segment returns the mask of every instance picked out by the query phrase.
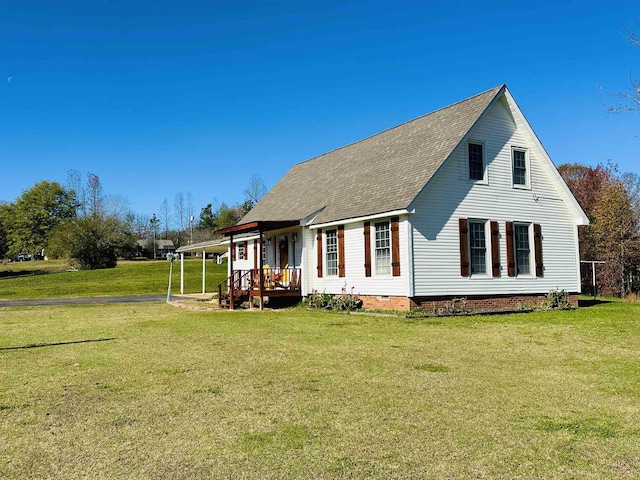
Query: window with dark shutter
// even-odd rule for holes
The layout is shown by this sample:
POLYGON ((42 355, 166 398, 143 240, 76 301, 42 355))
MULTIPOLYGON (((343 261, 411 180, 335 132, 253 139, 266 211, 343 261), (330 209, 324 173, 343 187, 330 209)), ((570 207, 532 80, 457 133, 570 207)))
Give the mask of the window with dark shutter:
POLYGON ((326 272, 327 276, 338 276, 338 249, 337 230, 327 230, 325 233, 325 245, 324 245, 326 256, 326 272))
POLYGON ((491 245, 492 267, 492 276, 496 277, 500 276, 500 263, 499 240, 499 229, 498 222, 494 221, 490 221, 491 233, 491 245))
POLYGON ((370 222, 364 222, 364 259, 365 277, 371 277, 372 268, 371 267, 371 241, 370 226, 370 222))
POLYGON ((505 226, 506 228, 506 239, 507 261, 507 268, 509 277, 514 277, 516 274, 516 268, 514 250, 514 233, 513 222, 506 222, 505 226))
POLYGON ((390 223, 389 221, 384 221, 375 223, 375 263, 376 261, 375 270, 376 275, 388 275, 392 273, 391 266, 391 246, 390 223))
POLYGON ((338 226, 337 234, 338 246, 338 277, 345 277, 345 259, 344 236, 344 226, 338 226))
POLYGON ((391 217, 391 256, 392 276, 400 276, 400 252, 399 229, 399 217, 391 217))
POLYGON ((469 275, 469 253, 468 230, 468 222, 466 218, 460 218, 459 221, 459 230, 460 256, 461 276, 468 277, 469 275))
POLYGON ((323 260, 322 237, 322 229, 318 229, 317 234, 317 277, 322 279, 323 275, 323 260))
POLYGON ((542 277, 544 269, 543 263, 542 248, 542 241, 541 224, 534 224, 534 243, 535 253, 536 275, 538 277, 542 277))
POLYGON ((515 244, 515 255, 516 275, 527 275, 531 274, 531 259, 530 236, 530 224, 514 223, 513 228, 513 233, 515 244))

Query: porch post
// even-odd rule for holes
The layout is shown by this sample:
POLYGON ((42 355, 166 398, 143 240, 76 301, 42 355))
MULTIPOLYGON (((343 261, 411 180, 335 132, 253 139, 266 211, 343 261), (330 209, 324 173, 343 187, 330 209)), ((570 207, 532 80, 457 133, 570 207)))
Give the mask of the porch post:
POLYGON ((184 252, 180 253, 180 294, 184 294, 184 252))
POLYGON ((230 277, 229 288, 229 309, 232 310, 234 309, 234 276, 233 263, 234 257, 233 253, 234 251, 233 234, 230 235, 229 260, 230 277))
POLYGON ((264 263, 263 259, 264 259, 262 252, 264 247, 264 238, 263 231, 259 229, 259 241, 260 245, 259 252, 259 283, 260 305, 260 310, 264 310, 264 300, 263 296, 264 292, 264 263))
POLYGON ((202 293, 204 296, 206 292, 205 287, 205 280, 206 266, 205 268, 206 252, 204 248, 203 247, 202 256, 202 293))

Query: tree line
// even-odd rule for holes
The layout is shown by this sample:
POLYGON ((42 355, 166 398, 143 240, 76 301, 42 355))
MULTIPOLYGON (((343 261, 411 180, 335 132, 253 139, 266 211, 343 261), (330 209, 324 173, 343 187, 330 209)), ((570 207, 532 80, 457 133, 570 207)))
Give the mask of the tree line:
MULTIPOLYGON (((12 203, 0 204, 0 258, 27 252, 32 258, 45 255, 51 258, 68 258, 84 269, 115 267, 117 259, 150 254, 152 249, 141 250, 138 240, 150 242, 152 237, 171 239, 176 246, 214 239, 216 230, 236 225, 267 191, 260 177, 253 175, 245 192, 245 202, 232 206, 214 201, 201 208, 198 217, 194 215, 191 194, 176 193, 172 207, 165 197, 157 213, 150 218, 135 214, 126 208, 126 203, 121 197, 104 195, 99 176, 89 173, 84 181, 77 171, 71 171, 66 186, 42 180, 23 193, 12 203)), ((622 173, 612 164, 589 167, 575 163, 561 165, 558 169, 565 182, 589 218, 591 225, 578 227, 581 259, 606 262, 598 266, 598 288, 604 295, 621 296, 640 290, 640 177, 634 173, 622 173)), ((591 276, 590 266, 582 269, 584 287, 589 288, 591 276)))
MULTIPOLYGON (((561 165, 558 169, 565 182, 589 218, 590 226, 579 226, 580 255, 582 260, 606 262, 597 266, 597 287, 603 294, 611 296, 623 296, 640 290, 640 177, 634 173, 622 173, 612 164, 588 167, 576 163, 561 165)), ((591 268, 582 268, 583 288, 591 283, 591 268)))
POLYGON ((266 188, 259 176, 253 175, 245 192, 245 202, 228 207, 225 202, 218 204, 216 200, 202 208, 198 217, 194 216, 191 194, 177 193, 171 208, 166 197, 161 204, 158 213, 149 218, 135 213, 128 209, 126 200, 116 195, 105 195, 100 178, 90 172, 84 180, 78 171, 69 171, 66 185, 45 180, 38 182, 23 192, 13 203, 0 203, 0 258, 15 258, 19 255, 30 259, 45 258, 66 258, 80 269, 114 268, 118 258, 130 258, 143 255, 153 256, 153 250, 147 247, 153 237, 169 239, 177 246, 215 238, 215 231, 236 224, 266 192, 266 188))

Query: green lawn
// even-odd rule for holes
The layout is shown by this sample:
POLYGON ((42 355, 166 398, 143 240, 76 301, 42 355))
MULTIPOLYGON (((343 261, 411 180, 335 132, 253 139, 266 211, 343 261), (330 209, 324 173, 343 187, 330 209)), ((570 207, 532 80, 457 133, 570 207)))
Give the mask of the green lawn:
POLYGON ((608 303, 568 312, 545 312, 513 315, 418 319, 336 314, 303 310, 223 312, 186 311, 159 303, 0 310, 0 478, 507 478, 639 478, 640 470, 640 304, 608 303))
MULTIPOLYGON (((120 261, 115 269, 110 269, 87 271, 66 271, 67 263, 58 261, 48 262, 43 261, 11 263, 0 266, 0 300, 61 297, 150 294, 162 294, 167 292, 170 263, 165 261, 120 261)), ((185 261, 185 293, 196 293, 202 291, 202 259, 190 259, 185 261)), ((215 292, 219 282, 226 278, 226 264, 218 265, 211 260, 206 261, 206 292, 215 292)), ((179 281, 180 261, 173 265, 172 288, 173 293, 179 293, 179 281)))

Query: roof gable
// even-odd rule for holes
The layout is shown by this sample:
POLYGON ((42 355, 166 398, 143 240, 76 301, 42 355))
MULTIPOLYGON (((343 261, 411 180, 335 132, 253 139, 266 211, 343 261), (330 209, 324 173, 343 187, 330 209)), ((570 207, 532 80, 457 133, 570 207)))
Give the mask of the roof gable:
POLYGON ((454 104, 346 146, 294 166, 263 198, 242 220, 242 224, 259 221, 271 221, 300 220, 318 211, 312 222, 318 224, 408 208, 413 201, 486 110, 506 88, 502 85, 454 104))

